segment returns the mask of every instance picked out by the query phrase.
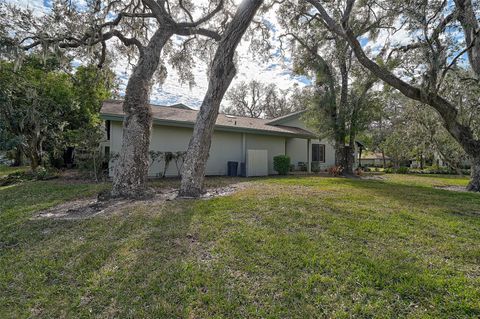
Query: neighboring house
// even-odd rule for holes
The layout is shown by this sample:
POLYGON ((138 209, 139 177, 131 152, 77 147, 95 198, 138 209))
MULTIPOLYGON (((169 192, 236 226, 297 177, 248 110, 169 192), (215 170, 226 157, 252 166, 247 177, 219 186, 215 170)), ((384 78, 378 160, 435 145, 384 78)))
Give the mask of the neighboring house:
MULTIPOLYGON (((312 166, 325 169, 335 164, 335 153, 332 144, 325 141, 319 141, 311 131, 307 129, 301 118, 304 110, 271 120, 219 114, 214 131, 206 171, 206 175, 227 175, 227 162, 231 161, 238 162, 238 173, 241 174, 241 163, 244 163, 246 176, 259 176, 271 174, 276 174, 273 167, 273 157, 277 155, 288 155, 297 170, 302 166, 309 170, 312 166)), ((194 125, 198 112, 183 105, 167 106, 152 105, 153 125, 150 147, 152 151, 171 152, 186 151, 192 134, 194 125)), ((106 153, 114 154, 121 152, 122 136, 122 124, 124 117, 122 109, 122 101, 105 101, 101 110, 101 117, 105 122, 107 133, 107 140, 101 144, 106 153)), ((163 170, 163 163, 156 163, 149 168, 149 176, 158 176, 163 170)), ((174 164, 169 166, 166 176, 174 176, 178 174, 174 164)), ((110 175, 114 171, 110 168, 110 175)))
MULTIPOLYGON (((367 166, 382 167, 384 164, 382 153, 378 152, 365 152, 361 154, 361 159, 360 161, 362 166, 367 166)), ((385 165, 390 167, 391 163, 391 158, 387 156, 385 156, 385 165)))

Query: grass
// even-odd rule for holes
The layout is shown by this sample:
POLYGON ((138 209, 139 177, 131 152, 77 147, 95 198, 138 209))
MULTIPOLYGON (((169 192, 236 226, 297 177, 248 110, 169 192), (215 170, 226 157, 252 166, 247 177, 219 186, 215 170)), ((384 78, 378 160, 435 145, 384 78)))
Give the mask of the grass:
POLYGON ((13 167, 4 165, 0 165, 0 178, 1 178, 10 174, 20 172, 24 172, 30 169, 26 166, 17 167, 13 167))
MULTIPOLYGON (((317 177, 292 177, 259 179, 250 182, 247 187, 232 195, 208 200, 182 200, 151 204, 139 204, 133 209, 124 209, 114 214, 79 221, 37 220, 30 218, 35 211, 74 198, 91 195, 109 185, 65 184, 60 181, 32 182, 0 189, 0 318, 98 317, 141 318, 298 318, 317 317, 340 318, 471 318, 480 317, 480 195, 436 189, 432 186, 467 185, 467 178, 431 177, 407 175, 386 175, 384 180, 359 180, 317 177)), ((209 180, 210 185, 226 185, 232 181, 226 178, 209 180)), ((176 186, 174 181, 157 181, 155 187, 176 186)))

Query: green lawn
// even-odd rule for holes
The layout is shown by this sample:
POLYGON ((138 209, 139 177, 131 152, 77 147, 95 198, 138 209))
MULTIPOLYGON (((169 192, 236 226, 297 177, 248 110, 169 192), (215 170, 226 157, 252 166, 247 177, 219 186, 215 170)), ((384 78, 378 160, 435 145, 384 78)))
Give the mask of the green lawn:
MULTIPOLYGON (((269 178, 251 181, 249 186, 232 195, 208 200, 184 200, 153 204, 141 204, 114 214, 76 221, 30 219, 35 211, 74 198, 91 195, 109 185, 66 184, 58 180, 28 183, 0 188, 0 318, 54 318, 77 317, 114 318, 306 318, 315 317, 338 318, 474 318, 480 316, 480 195, 436 189, 431 186, 467 185, 467 178, 386 175, 384 180, 356 180, 340 178, 308 177, 269 178)), ((228 184, 229 179, 214 179, 210 183, 228 184)), ((154 186, 164 186, 162 181, 154 186)))
POLYGON ((30 168, 25 166, 17 167, 12 167, 4 165, 0 165, 0 178, 7 176, 9 174, 14 173, 27 171, 30 168))

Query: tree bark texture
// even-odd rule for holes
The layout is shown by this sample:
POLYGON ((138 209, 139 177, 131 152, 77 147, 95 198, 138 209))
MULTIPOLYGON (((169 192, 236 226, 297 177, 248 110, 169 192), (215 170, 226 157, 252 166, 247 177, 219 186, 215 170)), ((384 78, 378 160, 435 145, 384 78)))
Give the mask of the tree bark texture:
POLYGON ((347 175, 353 175, 353 168, 355 159, 353 150, 349 145, 345 145, 345 143, 341 144, 337 142, 335 145, 335 157, 336 161, 335 161, 337 166, 342 166, 343 168, 342 174, 347 175))
POLYGON ((14 161, 12 166, 16 167, 21 166, 23 166, 23 152, 21 147, 20 146, 16 146, 18 147, 14 150, 14 161))
POLYGON ((467 190, 471 191, 480 192, 480 156, 478 156, 472 159, 471 172, 471 179, 467 187, 467 190))
POLYGON ((152 83, 152 77, 158 66, 160 59, 161 50, 173 33, 164 29, 159 29, 153 36, 148 46, 143 50, 128 82, 123 105, 123 110, 125 114, 125 118, 123 124, 123 139, 121 151, 116 165, 114 169, 112 194, 112 197, 141 198, 147 195, 146 181, 148 174, 149 161, 148 154, 150 142, 150 135, 152 123, 152 116, 149 104, 149 95, 152 83))
POLYGON ((480 76, 480 28, 479 23, 475 15, 473 4, 471 0, 454 0, 458 13, 458 20, 461 24, 464 32, 466 45, 471 47, 467 50, 469 62, 473 70, 477 76, 480 76))
POLYGON ((210 68, 210 77, 207 91, 196 120, 192 137, 189 144, 182 174, 181 188, 178 196, 189 197, 199 197, 203 192, 203 185, 205 173, 206 163, 208 159, 212 136, 214 128, 218 115, 219 107, 224 95, 235 75, 236 71, 233 59, 236 48, 248 27, 256 12, 263 2, 263 0, 244 0, 239 6, 232 20, 226 30, 220 41, 210 68))

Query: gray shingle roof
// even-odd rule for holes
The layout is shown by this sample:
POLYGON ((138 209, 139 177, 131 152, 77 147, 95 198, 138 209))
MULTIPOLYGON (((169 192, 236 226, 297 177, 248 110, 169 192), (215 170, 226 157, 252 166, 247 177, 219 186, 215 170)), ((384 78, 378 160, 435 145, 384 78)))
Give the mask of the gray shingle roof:
MULTIPOLYGON (((315 138, 316 136, 311 132, 300 128, 287 126, 267 124, 273 120, 270 120, 228 115, 220 113, 218 116, 215 129, 218 130, 235 131, 250 132, 254 131, 259 134, 291 136, 292 137, 315 138)), ((155 124, 174 126, 193 127, 198 113, 198 110, 186 109, 157 105, 151 105, 151 108, 155 124)), ((122 105, 123 101, 117 100, 108 100, 103 103, 100 113, 104 119, 113 119, 122 120, 124 113, 122 109, 122 105)))

